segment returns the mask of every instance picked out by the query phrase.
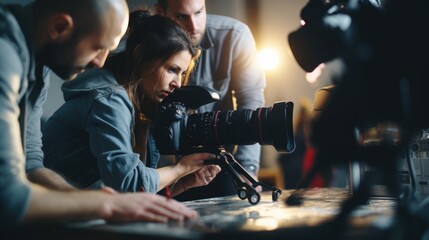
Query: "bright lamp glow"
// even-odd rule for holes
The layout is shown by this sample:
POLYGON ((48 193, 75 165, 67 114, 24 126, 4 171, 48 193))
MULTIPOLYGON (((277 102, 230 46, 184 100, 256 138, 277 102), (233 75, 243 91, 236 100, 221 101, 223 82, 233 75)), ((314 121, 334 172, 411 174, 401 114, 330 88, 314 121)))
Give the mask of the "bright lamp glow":
POLYGON ((260 51, 258 55, 258 59, 260 63, 264 70, 271 70, 275 69, 278 65, 280 60, 280 57, 278 53, 273 49, 264 49, 260 51))

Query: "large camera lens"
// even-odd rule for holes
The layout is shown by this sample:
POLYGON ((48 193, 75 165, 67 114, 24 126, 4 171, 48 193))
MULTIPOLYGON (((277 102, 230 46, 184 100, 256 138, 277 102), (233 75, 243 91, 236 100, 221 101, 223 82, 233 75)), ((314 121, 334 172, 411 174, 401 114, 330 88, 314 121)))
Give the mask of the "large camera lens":
POLYGON ((187 121, 185 135, 183 140, 193 146, 215 147, 225 145, 248 145, 256 143, 263 145, 274 145, 277 151, 284 151, 289 152, 293 151, 295 146, 293 137, 292 116, 293 105, 292 102, 279 102, 270 107, 263 107, 255 110, 245 109, 241 109, 233 111, 223 111, 209 112, 189 115, 187 121))
POLYGON ((280 152, 293 152, 295 145, 293 131, 293 102, 277 102, 271 107, 262 107, 255 110, 247 109, 243 109, 227 111, 218 111, 201 113, 187 114, 187 106, 198 107, 197 102, 207 103, 213 94, 212 90, 188 86, 178 89, 172 94, 164 100, 159 109, 155 123, 155 137, 158 149, 161 154, 185 154, 194 152, 215 150, 230 145, 248 145, 258 143, 262 145, 272 145, 280 152))

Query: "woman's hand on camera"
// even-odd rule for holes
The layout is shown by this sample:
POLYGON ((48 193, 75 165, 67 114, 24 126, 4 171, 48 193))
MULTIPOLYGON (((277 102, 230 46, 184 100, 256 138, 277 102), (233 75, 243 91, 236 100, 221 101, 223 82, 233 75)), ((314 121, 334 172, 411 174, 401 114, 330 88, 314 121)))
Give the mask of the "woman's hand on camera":
POLYGON ((205 153, 196 153, 192 154, 186 155, 181 158, 176 165, 176 169, 179 171, 179 175, 183 176, 192 173, 205 167, 206 166, 204 162, 206 160, 212 159, 215 158, 215 154, 205 153))
POLYGON ((217 165, 205 165, 205 166, 195 172, 184 177, 180 180, 182 185, 183 185, 184 189, 188 189, 190 188, 208 185, 216 176, 221 170, 221 168, 217 165))

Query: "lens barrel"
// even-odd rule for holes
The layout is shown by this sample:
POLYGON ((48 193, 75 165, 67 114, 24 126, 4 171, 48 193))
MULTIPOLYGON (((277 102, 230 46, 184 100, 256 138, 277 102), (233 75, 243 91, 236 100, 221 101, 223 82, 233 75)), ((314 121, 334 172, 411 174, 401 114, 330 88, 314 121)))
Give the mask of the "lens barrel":
POLYGON ((188 116, 184 125, 185 128, 181 140, 185 148, 202 147, 213 148, 228 145, 248 145, 258 143, 262 145, 272 145, 280 152, 292 152, 295 147, 292 118, 293 112, 293 102, 277 102, 271 107, 262 107, 255 110, 247 109, 242 109, 231 111, 220 111, 192 114, 188 116))

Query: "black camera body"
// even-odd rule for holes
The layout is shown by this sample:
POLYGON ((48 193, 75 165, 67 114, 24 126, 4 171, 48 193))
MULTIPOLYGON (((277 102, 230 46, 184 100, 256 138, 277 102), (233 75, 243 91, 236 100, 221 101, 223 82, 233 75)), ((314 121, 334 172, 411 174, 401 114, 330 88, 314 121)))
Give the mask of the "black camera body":
POLYGON ((284 152, 292 152, 295 147, 292 122, 293 102, 277 102, 271 107, 262 107, 255 110, 245 109, 188 114, 188 109, 196 109, 203 105, 219 100, 219 96, 217 92, 208 88, 197 86, 186 86, 176 90, 162 101, 157 112, 155 123, 155 137, 158 149, 161 154, 173 154, 177 155, 190 153, 216 150, 227 145, 248 145, 258 143, 262 145, 274 145, 277 151, 284 152))

